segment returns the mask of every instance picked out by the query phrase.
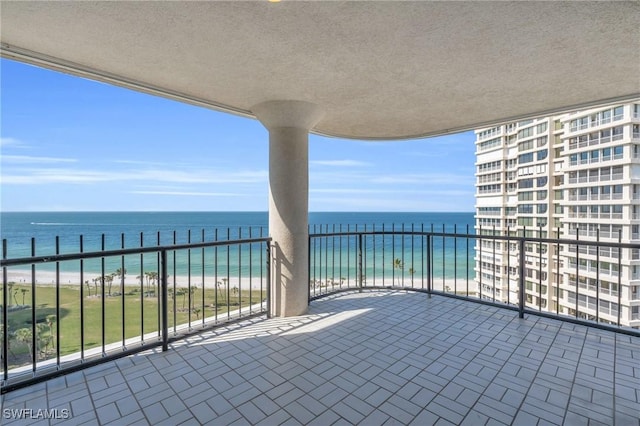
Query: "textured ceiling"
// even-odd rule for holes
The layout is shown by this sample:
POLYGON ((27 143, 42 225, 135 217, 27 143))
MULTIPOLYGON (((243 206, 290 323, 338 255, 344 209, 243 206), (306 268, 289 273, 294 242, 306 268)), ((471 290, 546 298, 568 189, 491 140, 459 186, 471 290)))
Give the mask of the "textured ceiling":
POLYGON ((251 107, 268 100, 301 100, 319 104, 327 113, 314 129, 315 133, 361 139, 394 139, 442 134, 604 101, 637 97, 640 92, 640 2, 302 2, 285 0, 279 3, 234 1, 230 2, 21 2, 1 1, 0 13, 2 56, 24 61, 216 109, 253 117, 251 107))

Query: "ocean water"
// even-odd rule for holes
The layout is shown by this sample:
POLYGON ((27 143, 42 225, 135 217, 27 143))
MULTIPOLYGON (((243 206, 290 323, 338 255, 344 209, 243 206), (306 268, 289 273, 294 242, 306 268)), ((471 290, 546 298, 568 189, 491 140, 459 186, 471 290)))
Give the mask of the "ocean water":
MULTIPOLYGON (((264 212, 28 212, 24 213, 2 212, 0 216, 0 238, 6 241, 7 258, 28 257, 32 251, 32 239, 35 256, 44 256, 56 254, 79 253, 81 235, 85 252, 107 250, 196 242, 268 236, 268 214, 264 212)), ((392 231, 429 230, 465 233, 473 233, 474 213, 311 212, 309 216, 310 233, 342 231, 392 231)), ((215 258, 220 270, 231 275, 255 275, 264 261, 263 248, 256 244, 243 246, 239 252, 237 247, 178 252, 171 260, 171 272, 177 275, 203 272, 213 274, 211 258, 215 258)), ((421 276, 424 269, 424 242, 420 237, 364 237, 364 266, 368 277, 390 276, 401 271, 393 268, 393 259, 403 257, 403 273, 421 276)), ((320 276, 328 274, 330 256, 333 276, 354 274, 357 260, 357 237, 321 238, 312 240, 312 275, 320 276)), ((433 238, 434 274, 463 275, 473 267, 473 241, 467 249, 465 241, 449 239, 433 238), (461 273, 460 267, 467 269, 461 273), (451 269, 458 263, 456 270, 451 269)), ((146 255, 142 260, 137 256, 127 257, 125 267, 129 271, 154 270, 157 266, 157 255, 146 255)), ((86 271, 99 272, 102 266, 99 260, 85 262, 83 266, 86 271)), ((122 258, 107 258, 106 272, 121 267, 122 258)), ((78 271, 78 261, 61 263, 61 271, 78 271)), ((52 271, 55 265, 41 265, 38 269, 52 271)))

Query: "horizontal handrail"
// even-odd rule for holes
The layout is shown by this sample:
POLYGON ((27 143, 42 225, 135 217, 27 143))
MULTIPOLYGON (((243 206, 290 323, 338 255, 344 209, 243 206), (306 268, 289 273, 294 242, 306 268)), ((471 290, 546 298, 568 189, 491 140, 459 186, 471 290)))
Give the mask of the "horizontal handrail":
MULTIPOLYGON (((488 235, 446 232, 430 231, 344 231, 342 232, 310 233, 309 238, 346 236, 369 235, 391 235, 444 237, 476 239, 503 240, 517 242, 522 240, 526 242, 537 243, 541 243, 575 245, 577 244, 582 245, 625 248, 636 249, 640 248, 640 244, 634 243, 629 243, 598 241, 581 240, 571 239, 561 239, 530 237, 513 236, 507 235, 488 235)), ((478 229, 492 230, 491 227, 483 227, 478 229)), ((529 230, 537 231, 539 228, 525 228, 529 230)), ((617 236, 612 238, 618 238, 617 236)))
MULTIPOLYGON (((8 267, 29 264, 48 263, 77 260, 93 259, 105 257, 151 253, 163 251, 171 251, 215 247, 231 245, 267 242, 271 241, 271 237, 264 237, 260 238, 255 238, 201 242, 167 245, 163 245, 123 249, 119 249, 67 254, 49 255, 4 259, 0 259, 0 267, 8 267)), ((6 246, 6 239, 2 243, 6 246)))

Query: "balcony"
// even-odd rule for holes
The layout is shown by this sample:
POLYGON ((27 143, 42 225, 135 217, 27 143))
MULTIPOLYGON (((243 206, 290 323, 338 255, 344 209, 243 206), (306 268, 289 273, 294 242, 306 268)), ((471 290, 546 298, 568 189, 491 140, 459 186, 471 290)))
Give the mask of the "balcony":
MULTIPOLYGON (((59 350, 66 338, 54 332, 56 353, 30 364, 8 368, 8 357, 4 357, 3 421, 20 420, 46 409, 49 416, 68 417, 75 423, 122 424, 126 423, 175 424, 180 422, 266 424, 331 424, 338 422, 353 424, 433 424, 442 420, 457 424, 478 424, 492 420, 508 424, 530 424, 543 420, 553 424, 633 422, 640 407, 636 366, 640 351, 640 333, 634 329, 584 320, 585 310, 569 315, 544 307, 560 300, 555 286, 543 297, 534 291, 540 306, 525 305, 523 268, 499 293, 482 291, 490 281, 473 278, 474 258, 494 251, 493 244, 513 244, 521 266, 528 245, 567 244, 569 240, 562 240, 476 235, 442 228, 379 226, 359 228, 326 227, 309 231, 309 312, 301 316, 270 319, 271 294, 268 288, 272 257, 269 238, 234 239, 21 259, 4 259, 3 294, 8 295, 7 271, 22 263, 33 265, 54 264, 57 272, 66 261, 82 269, 97 258, 103 264, 130 268, 134 260, 139 268, 149 263, 160 270, 157 292, 159 310, 153 312, 145 335, 105 341, 105 329, 118 325, 102 323, 102 345, 64 356, 59 350), (192 294, 201 271, 203 277, 213 270, 224 285, 192 294), (198 274, 183 276, 175 272, 176 259, 195 264, 198 274), (195 308, 180 313, 180 303, 189 307, 202 305, 201 317, 193 318, 195 308), (253 288, 256 299, 244 296, 253 288)), ((105 279, 97 281, 102 303, 107 300, 105 279)), ((13 355, 18 347, 8 348, 7 333, 3 335, 3 354, 13 355)), ((631 245, 589 241, 589 246, 626 247, 631 245)), ((124 291, 113 297, 124 304, 124 291)), ((16 314, 3 308, 3 318, 16 314)), ((586 293, 573 285, 574 295, 586 293)), ((135 315, 129 315, 126 322, 137 322, 135 315)))
POLYGON ((313 301, 307 315, 291 318, 257 318, 204 333, 171 344, 168 352, 153 350, 117 360, 4 395, 4 410, 49 409, 61 416, 68 415, 74 423, 129 424, 176 424, 180 422, 227 424, 333 424, 377 424, 390 423, 426 425, 444 421, 457 424, 481 424, 489 421, 510 424, 535 424, 540 421, 556 424, 585 424, 592 421, 607 424, 635 424, 640 406, 638 398, 637 361, 640 354, 640 338, 530 315, 522 319, 509 310, 447 297, 397 289, 347 291, 313 301))

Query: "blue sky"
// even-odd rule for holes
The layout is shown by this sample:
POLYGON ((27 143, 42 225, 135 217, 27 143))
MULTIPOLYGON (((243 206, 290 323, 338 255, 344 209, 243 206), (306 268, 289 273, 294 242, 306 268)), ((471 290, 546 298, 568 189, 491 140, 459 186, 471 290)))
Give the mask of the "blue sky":
MULTIPOLYGON (((268 132, 258 121, 180 103, 3 59, 0 63, 1 97, 0 147, 1 161, 1 198, 3 211, 265 211, 268 207, 268 132)), ((384 142, 356 141, 310 135, 309 145, 310 171, 310 211, 474 211, 474 134, 468 133, 418 140, 384 142)))

